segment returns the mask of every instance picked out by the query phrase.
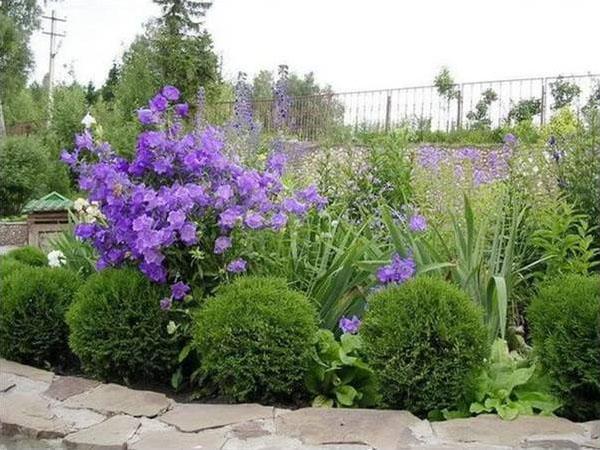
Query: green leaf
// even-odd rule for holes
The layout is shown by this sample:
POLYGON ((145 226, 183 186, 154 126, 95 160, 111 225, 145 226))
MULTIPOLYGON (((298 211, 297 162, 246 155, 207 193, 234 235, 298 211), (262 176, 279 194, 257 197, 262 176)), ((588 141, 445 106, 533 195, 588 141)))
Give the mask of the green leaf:
POLYGON ((357 397, 358 393, 354 387, 347 385, 343 385, 336 388, 335 391, 336 398, 339 404, 345 406, 352 406, 356 397, 357 397))
POLYGON ((183 347, 178 356, 178 362, 180 363, 184 361, 189 354, 192 347, 191 343, 190 343, 183 347))
POLYGON ((183 381, 183 379, 182 370, 180 366, 173 374, 171 378, 171 384, 174 389, 177 390, 179 389, 183 381))
POLYGON ((314 398, 312 403, 312 407, 315 407, 330 408, 334 406, 334 400, 323 395, 319 395, 314 398))
POLYGON ((344 333, 340 339, 342 348, 347 355, 353 352, 362 348, 362 340, 360 336, 354 334, 344 333))

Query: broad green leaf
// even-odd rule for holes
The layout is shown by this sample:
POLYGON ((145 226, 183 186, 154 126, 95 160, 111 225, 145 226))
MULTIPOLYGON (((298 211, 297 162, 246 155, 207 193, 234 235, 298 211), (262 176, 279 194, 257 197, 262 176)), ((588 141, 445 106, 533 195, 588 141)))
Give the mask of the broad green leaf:
POLYGON ((312 403, 312 407, 330 408, 334 406, 334 400, 323 395, 319 395, 314 398, 312 403))
POLYGON ((353 406, 354 401, 358 394, 355 388, 351 386, 347 385, 343 385, 336 388, 335 393, 338 403, 344 406, 353 406))

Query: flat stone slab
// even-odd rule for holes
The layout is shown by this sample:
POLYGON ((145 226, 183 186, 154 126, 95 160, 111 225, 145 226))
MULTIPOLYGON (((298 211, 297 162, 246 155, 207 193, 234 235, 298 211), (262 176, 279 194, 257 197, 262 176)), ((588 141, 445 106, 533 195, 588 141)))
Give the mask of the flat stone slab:
POLYGON ((273 407, 268 407, 256 404, 220 405, 212 404, 178 404, 171 410, 162 415, 160 418, 163 422, 174 426, 181 431, 186 432, 195 432, 207 429, 221 427, 239 422, 257 419, 273 417, 273 407))
POLYGON ((68 376, 61 376, 54 379, 47 390, 43 394, 46 396, 62 401, 74 395, 80 394, 84 392, 92 389, 101 384, 97 381, 91 380, 85 378, 68 376))
POLYGON ((128 449, 135 450, 218 450, 222 448, 227 439, 223 430, 209 430, 197 433, 185 433, 172 429, 165 431, 151 431, 146 433, 142 433, 139 440, 128 446, 128 449))
POLYGON ((54 377, 54 373, 50 372, 14 362, 0 358, 0 373, 7 373, 25 377, 31 380, 39 381, 47 383, 51 383, 54 377))
POLYGON ((16 385, 15 381, 11 379, 7 376, 9 374, 2 374, 5 375, 0 377, 0 393, 3 393, 8 391, 14 387, 16 386, 16 385))
POLYGON ((127 449, 127 441, 134 435, 140 424, 139 419, 124 415, 118 415, 112 417, 101 423, 68 435, 62 440, 67 449, 78 450, 123 450, 127 449))
POLYGON ((38 439, 47 438, 57 438, 63 436, 71 431, 69 424, 54 414, 50 408, 50 401, 36 394, 26 394, 17 393, 9 395, 3 395, 1 398, 2 407, 0 409, 0 434, 10 436, 17 434, 21 434, 38 439))
POLYGON ((112 384, 102 384, 91 390, 67 398, 64 402, 64 406, 71 408, 85 408, 94 410, 107 415, 122 413, 137 417, 141 416, 154 417, 165 411, 171 404, 168 398, 163 394, 147 391, 141 391, 129 389, 123 386, 112 384))
POLYGON ((299 439, 305 443, 313 445, 334 444, 362 444, 384 449, 395 449, 419 443, 421 439, 430 434, 430 429, 427 421, 422 421, 410 413, 405 411, 349 409, 305 408, 292 412, 280 415, 275 419, 277 435, 284 435, 299 439))
POLYGON ((512 421, 505 421, 494 415, 481 415, 476 417, 467 419, 458 419, 442 422, 433 422, 432 426, 435 433, 442 441, 459 442, 474 442, 482 444, 496 445, 515 446, 525 442, 526 438, 534 436, 557 436, 564 435, 585 437, 585 430, 583 426, 558 417, 544 417, 522 416, 512 421))

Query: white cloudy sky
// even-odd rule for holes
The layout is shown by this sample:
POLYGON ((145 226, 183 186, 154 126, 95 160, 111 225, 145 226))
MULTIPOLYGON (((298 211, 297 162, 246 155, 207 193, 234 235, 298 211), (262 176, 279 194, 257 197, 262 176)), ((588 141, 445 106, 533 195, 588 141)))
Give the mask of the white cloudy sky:
MULTIPOLYGON (((214 7, 209 11, 206 24, 214 39, 217 52, 222 57, 225 77, 232 77, 240 70, 253 74, 263 68, 275 69, 279 63, 286 63, 296 72, 314 71, 319 80, 330 84, 338 91, 384 88, 429 84, 441 65, 448 65, 458 81, 487 80, 505 78, 594 72, 600 73, 600 30, 598 24, 600 1, 594 0, 254 0, 214 0, 214 7)), ((68 23, 59 25, 59 30, 67 33, 57 58, 57 79, 68 79, 68 67, 72 66, 78 81, 102 84, 113 60, 117 60, 147 19, 158 14, 158 10, 151 0, 48 0, 47 13, 53 6, 59 15, 67 17, 68 23)), ((36 60, 36 69, 31 78, 40 80, 48 69, 48 37, 39 33, 34 36, 32 44, 36 60)))

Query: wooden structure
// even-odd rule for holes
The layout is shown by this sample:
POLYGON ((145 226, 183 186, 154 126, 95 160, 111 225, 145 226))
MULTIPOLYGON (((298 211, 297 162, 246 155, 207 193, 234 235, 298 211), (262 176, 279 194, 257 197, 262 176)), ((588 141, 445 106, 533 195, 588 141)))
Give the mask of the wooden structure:
POLYGON ((27 219, 28 235, 28 244, 39 247, 45 250, 50 250, 49 245, 50 240, 69 227, 69 211, 73 203, 72 201, 56 192, 53 192, 41 198, 28 202, 23 209, 23 213, 28 215, 27 219))

